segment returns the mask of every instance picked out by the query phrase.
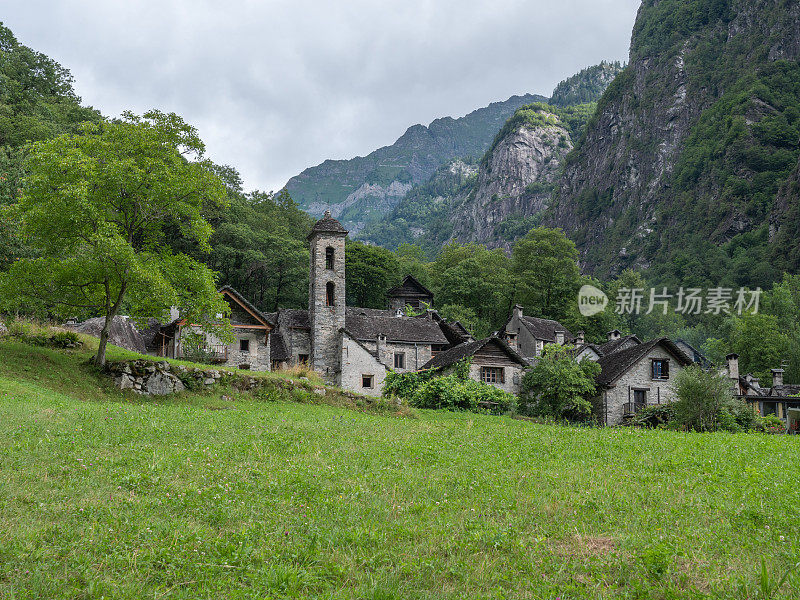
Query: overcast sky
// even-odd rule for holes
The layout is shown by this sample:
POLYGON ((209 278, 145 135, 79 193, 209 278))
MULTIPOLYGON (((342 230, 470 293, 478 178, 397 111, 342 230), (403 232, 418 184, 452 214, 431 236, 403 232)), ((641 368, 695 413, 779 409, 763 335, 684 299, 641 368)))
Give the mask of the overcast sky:
POLYGON ((632 27, 639 0, 212 0, 3 0, 1 18, 23 43, 50 56, 72 71, 82 100, 112 117, 127 109, 140 113, 152 107, 176 112, 198 128, 213 161, 234 166, 242 173, 247 189, 278 190, 293 175, 328 158, 350 158, 390 144, 410 126, 447 115, 456 117, 515 94, 534 93, 548 95, 560 80, 600 60, 626 60, 632 27))

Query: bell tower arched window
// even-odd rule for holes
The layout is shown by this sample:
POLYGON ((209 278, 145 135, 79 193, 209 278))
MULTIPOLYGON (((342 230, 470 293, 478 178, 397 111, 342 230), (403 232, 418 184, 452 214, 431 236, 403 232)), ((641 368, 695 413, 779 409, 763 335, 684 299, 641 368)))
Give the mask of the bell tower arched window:
POLYGON ((334 248, 328 246, 325 251, 325 261, 326 269, 330 270, 334 269, 334 248))
POLYGON ((326 287, 326 306, 335 306, 335 284, 332 282, 327 282, 326 287))

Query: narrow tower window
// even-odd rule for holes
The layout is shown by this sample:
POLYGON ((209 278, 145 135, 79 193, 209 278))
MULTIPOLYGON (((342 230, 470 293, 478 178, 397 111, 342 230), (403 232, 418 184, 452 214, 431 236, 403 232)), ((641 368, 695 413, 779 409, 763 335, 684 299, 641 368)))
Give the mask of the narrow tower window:
POLYGON ((327 282, 326 287, 326 306, 335 306, 335 284, 332 282, 327 282))
POLYGON ((331 247, 326 247, 326 256, 325 260, 326 262, 326 269, 330 269, 330 270, 334 269, 334 249, 331 247))

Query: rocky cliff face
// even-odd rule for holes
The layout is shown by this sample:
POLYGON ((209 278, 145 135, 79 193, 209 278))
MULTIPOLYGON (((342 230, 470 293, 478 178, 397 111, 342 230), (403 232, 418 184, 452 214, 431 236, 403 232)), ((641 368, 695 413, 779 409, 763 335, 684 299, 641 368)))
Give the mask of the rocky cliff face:
POLYGON ((518 233, 516 225, 539 215, 547 206, 548 200, 559 175, 564 158, 572 148, 570 134, 555 114, 542 112, 543 120, 541 124, 522 124, 499 140, 482 162, 475 187, 460 200, 454 200, 451 218, 454 227, 452 238, 462 243, 477 242, 492 247, 508 247, 518 233))
POLYGON ((780 212, 779 205, 772 209, 777 187, 797 158, 796 109, 800 100, 797 63, 800 53, 800 4, 783 0, 645 0, 640 8, 632 40, 629 65, 606 92, 579 148, 568 159, 553 208, 544 224, 563 228, 578 244, 587 271, 610 276, 627 266, 647 267, 681 251, 681 246, 710 242, 721 247, 742 234, 761 232, 771 213, 780 212), (780 139, 785 134, 796 139, 780 139))
POLYGON ((435 120, 429 126, 413 125, 394 144, 377 150, 364 157, 359 157, 349 160, 328 160, 290 179, 286 187, 300 207, 315 216, 320 216, 327 209, 352 231, 359 231, 366 223, 375 222, 390 211, 413 185, 425 182, 441 166, 456 158, 482 156, 503 124, 520 106, 545 99, 541 96, 523 95, 489 105, 457 119, 447 117, 435 120))
POLYGON ((800 235, 800 159, 798 161, 797 167, 782 187, 776 199, 770 219, 769 240, 773 250, 772 255, 779 267, 786 271, 795 272, 800 272, 800 244, 797 239, 800 235))

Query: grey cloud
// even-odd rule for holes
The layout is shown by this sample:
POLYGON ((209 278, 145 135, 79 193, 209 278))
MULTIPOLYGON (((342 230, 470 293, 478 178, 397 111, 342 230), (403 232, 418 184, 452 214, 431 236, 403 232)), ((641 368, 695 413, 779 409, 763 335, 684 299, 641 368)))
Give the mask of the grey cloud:
POLYGON ((525 92, 548 94, 559 80, 603 59, 626 59, 631 29, 639 0, 436 0, 378 1, 374 0, 310 1, 87 0, 69 3, 62 0, 5 0, 3 20, 24 43, 51 56, 73 71, 83 101, 112 116, 129 109, 139 112, 155 107, 176 112, 198 127, 213 160, 238 167, 248 188, 277 189, 298 172, 327 158, 349 158, 393 142, 408 126, 448 115, 459 116, 492 102, 525 92))

